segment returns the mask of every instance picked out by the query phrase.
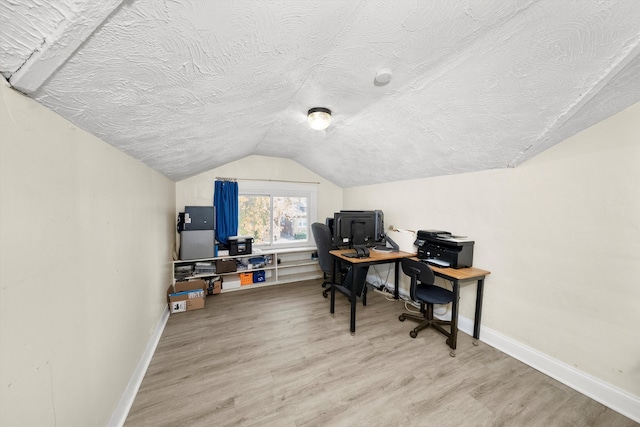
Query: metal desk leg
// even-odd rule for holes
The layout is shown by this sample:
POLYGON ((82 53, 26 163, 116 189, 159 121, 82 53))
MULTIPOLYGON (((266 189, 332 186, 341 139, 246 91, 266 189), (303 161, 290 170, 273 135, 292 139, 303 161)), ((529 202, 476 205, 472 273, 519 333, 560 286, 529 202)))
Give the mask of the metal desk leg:
POLYGON ((483 299, 484 277, 478 279, 477 284, 476 307, 475 312, 473 342, 474 345, 478 345, 478 342, 480 334, 481 316, 483 299))
POLYGON ((330 312, 333 317, 335 310, 335 285, 334 287, 336 274, 337 259, 333 258, 331 278, 330 289, 331 298, 330 296, 330 312))
POLYGON ((355 335, 356 323, 356 301, 357 299, 356 294, 358 279, 358 272, 359 268, 356 268, 355 265, 351 267, 353 269, 352 280, 353 278, 350 288, 350 296, 349 296, 351 304, 350 321, 350 329, 351 335, 355 335))
POLYGON ((457 347, 458 321, 458 308, 460 288, 458 280, 453 280, 453 289, 454 297, 452 302, 451 325, 451 331, 450 336, 447 342, 451 348, 450 355, 451 357, 455 357, 455 351, 457 347))
POLYGON ((399 277, 400 261, 396 260, 394 264, 394 270, 395 268, 394 274, 395 286, 394 295, 394 299, 398 300, 399 298, 399 277))
POLYGON ((362 298, 363 306, 366 306, 367 304, 367 291, 366 280, 363 286, 362 293, 362 298))
MULTIPOLYGON (((360 295, 362 299, 362 302, 363 306, 367 306, 367 293, 366 276, 364 282, 362 290, 361 288, 361 293, 360 295)), ((353 291, 358 290, 358 286, 356 285, 360 282, 354 282, 353 289, 355 290, 353 291)), ((364 268, 358 266, 358 270, 364 270, 364 268)), ((364 272, 360 271, 361 275, 364 272)))

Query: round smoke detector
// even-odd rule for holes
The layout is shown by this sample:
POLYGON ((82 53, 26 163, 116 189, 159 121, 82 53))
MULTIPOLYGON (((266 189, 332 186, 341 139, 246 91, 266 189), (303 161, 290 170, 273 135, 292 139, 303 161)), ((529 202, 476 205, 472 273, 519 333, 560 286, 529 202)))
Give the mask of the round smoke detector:
POLYGON ((376 73, 375 79, 376 83, 380 85, 384 85, 389 83, 392 77, 392 71, 388 68, 384 68, 380 70, 376 73))

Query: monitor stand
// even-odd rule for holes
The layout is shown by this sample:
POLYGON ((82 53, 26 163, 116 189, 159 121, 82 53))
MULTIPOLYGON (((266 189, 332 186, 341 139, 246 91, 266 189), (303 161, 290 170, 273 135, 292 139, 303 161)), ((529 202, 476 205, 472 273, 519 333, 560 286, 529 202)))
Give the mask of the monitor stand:
POLYGON ((399 252, 399 245, 395 242, 389 237, 385 234, 384 241, 385 245, 379 245, 374 247, 373 250, 379 252, 399 252), (390 247, 385 244, 389 243, 390 247))

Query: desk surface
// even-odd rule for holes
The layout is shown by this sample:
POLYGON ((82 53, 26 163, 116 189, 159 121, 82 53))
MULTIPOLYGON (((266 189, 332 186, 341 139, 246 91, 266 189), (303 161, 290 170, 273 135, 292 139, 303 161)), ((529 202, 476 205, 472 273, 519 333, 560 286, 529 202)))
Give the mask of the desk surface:
POLYGON ((450 268, 450 267, 445 268, 429 265, 430 268, 436 273, 459 280, 475 279, 484 276, 489 275, 490 271, 485 270, 474 267, 463 268, 459 269, 450 268))
MULTIPOLYGON (((464 268, 456 269, 449 267, 440 267, 427 263, 434 273, 439 274, 442 278, 442 276, 446 276, 456 280, 460 280, 475 279, 491 274, 491 272, 486 270, 481 269, 474 267, 468 267, 464 268)), ((414 256, 415 257, 411 258, 417 261, 421 261, 420 259, 414 256)))
POLYGON ((415 254, 400 251, 398 252, 381 252, 370 249, 370 256, 366 258, 351 258, 344 255, 354 253, 354 249, 343 249, 341 250, 334 250, 330 251, 330 254, 345 261, 353 264, 377 262, 387 262, 408 257, 415 256, 415 254))

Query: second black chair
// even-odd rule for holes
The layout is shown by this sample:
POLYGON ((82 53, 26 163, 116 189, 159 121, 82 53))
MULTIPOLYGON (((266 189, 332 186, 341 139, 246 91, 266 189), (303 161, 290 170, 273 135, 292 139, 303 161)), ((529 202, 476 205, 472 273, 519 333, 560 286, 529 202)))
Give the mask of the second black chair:
POLYGON ((449 325, 451 328, 451 322, 434 318, 434 304, 447 304, 453 301, 454 296, 453 292, 438 286, 434 285, 435 279, 434 273, 426 263, 407 258, 401 260, 403 272, 411 278, 410 296, 412 300, 420 304, 420 311, 423 315, 404 313, 399 316, 399 320, 411 319, 422 322, 409 333, 412 338, 416 338, 419 331, 430 326, 431 326, 449 338, 451 338, 451 332, 443 328, 442 325, 449 325))

